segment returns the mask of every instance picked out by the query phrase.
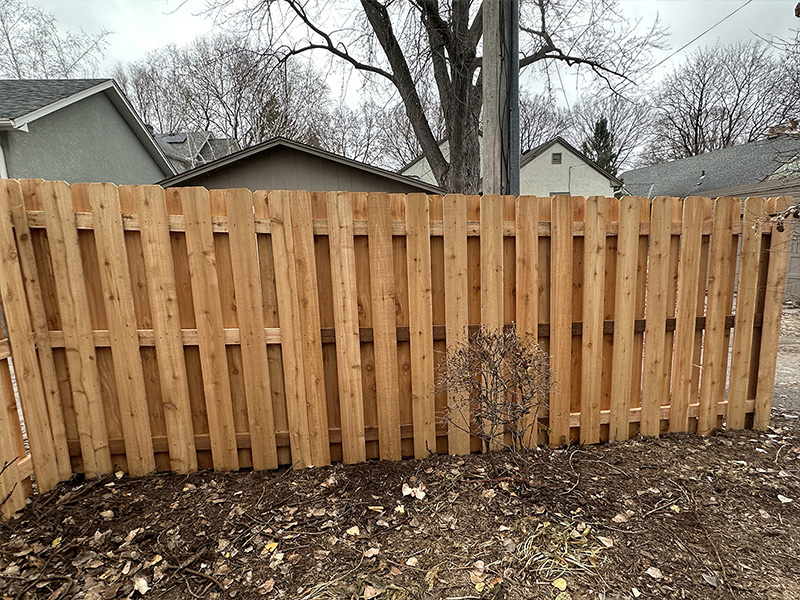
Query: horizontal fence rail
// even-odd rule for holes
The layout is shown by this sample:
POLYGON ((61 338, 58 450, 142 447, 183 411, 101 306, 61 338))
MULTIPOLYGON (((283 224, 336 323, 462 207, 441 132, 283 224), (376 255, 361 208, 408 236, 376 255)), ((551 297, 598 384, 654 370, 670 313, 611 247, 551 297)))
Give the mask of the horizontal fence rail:
POLYGON ((0 459, 13 462, 0 477, 0 499, 11 492, 3 513, 16 510, 29 492, 32 473, 43 491, 77 471, 96 476, 119 469, 138 476, 154 471, 268 469, 290 464, 295 467, 481 450, 480 439, 446 423, 442 417, 457 399, 433 391, 437 369, 446 352, 481 324, 491 328, 511 327, 549 352, 556 381, 540 429, 528 443, 591 443, 673 431, 708 433, 719 426, 766 428, 770 414, 789 232, 773 229, 768 218, 791 199, 621 198, 444 196, 227 190, 0 180, 0 279, 10 342, 0 342, 0 390, 3 402, 0 459), (25 453, 7 366, 12 352, 31 455, 25 453))

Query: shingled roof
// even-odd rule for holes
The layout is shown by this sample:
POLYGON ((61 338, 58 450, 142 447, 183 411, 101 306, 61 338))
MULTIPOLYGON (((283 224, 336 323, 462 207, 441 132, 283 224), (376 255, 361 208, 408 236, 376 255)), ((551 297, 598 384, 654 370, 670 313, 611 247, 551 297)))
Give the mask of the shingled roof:
POLYGON ((633 195, 646 197, 667 196, 682 197, 713 194, 718 191, 743 186, 749 186, 763 181, 783 165, 797 158, 800 153, 800 135, 779 135, 771 138, 721 149, 696 156, 628 171, 620 175, 626 190, 633 195))
POLYGON ((108 79, 51 79, 49 80, 0 80, 0 119, 17 119, 42 108, 108 81, 108 79))

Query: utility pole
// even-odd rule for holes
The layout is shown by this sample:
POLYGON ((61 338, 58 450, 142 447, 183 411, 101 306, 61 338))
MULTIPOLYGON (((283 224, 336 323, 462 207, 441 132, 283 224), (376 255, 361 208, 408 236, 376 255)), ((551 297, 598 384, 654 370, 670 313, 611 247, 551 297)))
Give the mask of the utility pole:
POLYGON ((519 0, 483 0, 483 61, 482 68, 483 86, 482 177, 484 194, 498 194, 519 195, 519 167, 520 157, 518 100, 519 96, 519 0))

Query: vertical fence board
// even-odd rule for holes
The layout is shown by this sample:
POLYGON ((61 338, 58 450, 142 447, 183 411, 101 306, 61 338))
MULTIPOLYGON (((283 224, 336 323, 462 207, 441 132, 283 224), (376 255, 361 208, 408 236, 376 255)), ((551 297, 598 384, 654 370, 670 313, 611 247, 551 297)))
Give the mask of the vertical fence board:
POLYGON ((550 430, 550 444, 555 445, 563 445, 569 442, 570 436, 569 428, 571 387, 570 375, 571 370, 572 318, 572 273, 573 261, 572 257, 573 237, 572 233, 573 211, 570 196, 557 196, 552 199, 551 265, 550 338, 550 349, 553 370, 556 383, 550 395, 549 426, 550 430))
POLYGON ((127 257, 118 192, 114 184, 90 184, 87 188, 87 195, 92 209, 94 229, 111 344, 112 353, 128 467, 132 476, 140 476, 155 471, 155 465, 141 357, 135 317, 129 265, 127 257))
POLYGON ((629 438, 629 424, 633 370, 636 359, 634 352, 634 332, 636 304, 636 285, 638 262, 638 246, 641 198, 628 196, 620 199, 620 209, 617 254, 617 270, 615 301, 615 320, 613 342, 610 431, 609 435, 611 440, 623 440, 629 438))
POLYGON ((274 260, 281 335, 282 355, 290 445, 293 465, 297 468, 303 468, 314 464, 311 454, 308 411, 306 404, 306 385, 299 319, 299 308, 296 291, 297 287, 297 278, 294 266, 294 241, 291 210, 291 192, 269 192, 269 207, 271 236, 274 260))
POLYGON ((361 375, 361 356, 359 330, 355 259, 351 198, 349 194, 332 192, 327 194, 327 207, 331 262, 330 267, 334 275, 332 279, 340 407, 342 418, 342 448, 344 463, 354 463, 366 460, 363 395, 361 375))
MULTIPOLYGON (((447 352, 450 352, 467 343, 468 337, 468 280, 466 204, 466 197, 459 194, 448 194, 443 200, 444 236, 444 261, 445 283, 447 352)), ((469 406, 466 396, 462 393, 448 392, 448 450, 451 455, 466 454, 470 453, 470 426, 471 422, 469 406)))
POLYGON ((141 225, 142 247, 145 269, 147 274, 150 305, 152 316, 161 391, 168 442, 171 469, 179 473, 188 473, 197 470, 197 458, 186 368, 180 330, 181 326, 173 260, 171 249, 164 193, 158 186, 138 186, 133 190, 141 225))
POLYGON ((641 416, 640 431, 643 436, 658 436, 660 432, 660 409, 662 401, 664 375, 665 371, 665 349, 666 337, 665 324, 668 312, 670 265, 670 241, 674 199, 667 197, 657 197, 652 202, 651 230, 647 279, 646 313, 643 367, 641 416))
POLYGON ((406 211, 409 302, 409 315, 411 350, 412 397, 414 433, 414 453, 416 458, 424 458, 436 450, 435 427, 433 335, 432 316, 432 284, 430 247, 429 198, 421 193, 408 195, 406 211))
POLYGON ((184 188, 179 191, 186 220, 186 239, 198 336, 199 348, 214 469, 219 471, 236 470, 239 466, 231 393, 223 332, 222 312, 211 221, 211 208, 208 192, 201 188, 184 188))
POLYGON ((297 286, 294 293, 298 294, 299 318, 302 353, 306 383, 306 401, 308 405, 308 416, 311 450, 314 466, 330 465, 330 455, 325 380, 320 333, 320 309, 312 224, 311 199, 307 192, 294 193, 290 208, 292 215, 291 221, 293 229, 294 258, 297 286))
MULTIPOLYGON (((791 219, 785 219, 783 231, 779 231, 777 225, 773 223, 769 251, 769 267, 767 278, 764 305, 757 388, 753 421, 753 429, 766 430, 769 424, 775 384, 776 364, 780 331, 780 324, 789 250, 792 228, 791 219)), ((793 203, 790 197, 779 197, 773 204, 775 210, 770 213, 781 213, 793 203)))
POLYGON ((2 359, 0 365, 0 517, 9 518, 24 506, 28 494, 18 464, 19 460, 24 457, 24 445, 20 451, 22 440, 22 435, 19 418, 10 375, 8 359, 2 359))
POLYGON ((677 295, 676 320, 673 355, 671 408, 670 413, 670 431, 688 431, 688 411, 691 400, 691 378, 694 349, 698 286, 700 267, 702 226, 705 209, 705 200, 697 197, 689 197, 684 202, 677 295))
MULTIPOLYGON (((33 330, 36 336, 36 344, 41 372, 60 479, 66 480, 72 475, 64 418, 56 368, 49 333, 40 278, 38 272, 31 231, 29 226, 24 198, 18 195, 12 204, 4 209, 10 211, 13 220, 21 269, 33 330)), ((20 182, 24 195, 35 194, 40 181, 36 180, 25 180, 20 182)))
POLYGON ((266 343, 261 276, 259 270, 259 260, 254 218, 254 204, 252 195, 247 189, 227 190, 225 195, 229 225, 232 264, 240 338, 253 466, 256 470, 271 469, 278 467, 275 434, 275 428, 271 396, 271 386, 266 343))
POLYGON ((89 304, 70 189, 63 182, 45 182, 40 189, 47 228, 48 240, 64 334, 69 374, 80 439, 84 471, 89 476, 109 473, 112 468, 99 373, 94 344, 92 326, 87 308, 89 304))
POLYGON ((396 330, 394 270, 392 244, 392 220, 390 200, 388 194, 376 193, 369 195, 367 204, 368 222, 370 274, 377 401, 379 444, 380 458, 386 460, 401 460, 400 407, 396 330))
POLYGON ((603 302, 604 290, 606 231, 606 201, 604 197, 593 196, 587 199, 585 216, 584 265, 585 276, 583 290, 586 302, 583 308, 583 319, 582 342, 583 347, 582 368, 580 439, 581 443, 596 443, 600 441, 600 413, 602 393, 603 302))
POLYGON ((698 413, 698 434, 703 435, 711 434, 716 424, 718 403, 724 400, 728 351, 725 334, 725 320, 727 309, 725 300, 728 274, 735 266, 731 251, 732 217, 736 203, 735 199, 727 196, 716 199, 714 210, 714 218, 710 254, 710 266, 708 282, 704 348, 698 413))
POLYGON ((761 223, 765 214, 763 198, 749 198, 744 202, 743 221, 743 229, 736 305, 729 394, 728 398, 727 427, 731 429, 742 429, 745 425, 746 404, 749 378, 749 367, 752 357, 752 345, 758 287, 758 268, 761 240, 761 223))
POLYGON ((12 228, 11 207, 22 202, 22 192, 18 181, 0 180, 0 269, 0 292, 11 347, 14 358, 15 373, 22 403, 36 476, 41 488, 46 491, 53 487, 61 478, 47 399, 37 358, 33 330, 28 309, 22 273, 18 259, 18 252, 12 228))

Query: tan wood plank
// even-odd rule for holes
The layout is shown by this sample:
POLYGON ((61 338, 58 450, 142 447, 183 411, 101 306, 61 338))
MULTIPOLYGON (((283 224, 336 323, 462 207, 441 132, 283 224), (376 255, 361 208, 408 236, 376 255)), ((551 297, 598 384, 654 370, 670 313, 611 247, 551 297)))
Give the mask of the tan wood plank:
POLYGON ((81 444, 84 471, 89 477, 111 472, 112 468, 101 388, 89 312, 87 308, 89 304, 70 190, 64 182, 44 182, 40 189, 47 225, 48 239, 64 335, 70 382, 81 444))
POLYGON ((262 290, 254 217, 254 204, 252 194, 246 189, 227 190, 225 195, 230 231, 231 255, 241 342, 241 348, 250 435, 254 442, 251 446, 253 466, 257 470, 277 468, 278 463, 276 449, 274 419, 271 396, 271 384, 269 375, 262 290))
POLYGON ((281 334, 281 345, 287 415, 292 462, 295 468, 304 468, 314 464, 311 453, 308 412, 306 405, 306 382, 301 340, 301 328, 299 322, 299 306, 297 292, 297 278, 294 266, 295 254, 291 207, 291 192, 269 192, 268 200, 271 223, 271 239, 275 269, 278 309, 281 334))
POLYGON ((436 451, 435 426, 433 335, 432 316, 432 290, 429 221, 429 198, 423 194, 410 194, 407 198, 407 253, 409 297, 409 312, 411 355, 412 398, 414 433, 414 457, 421 459, 436 451))
POLYGON ((483 195, 481 199, 480 213, 481 235, 481 323, 489 331, 500 330, 503 325, 503 270, 502 231, 503 201, 502 196, 490 195, 483 195))
POLYGON ((342 451, 345 464, 366 461, 366 441, 364 437, 364 400, 361 375, 362 365, 359 332, 355 253, 352 224, 352 199, 349 193, 328 192, 327 197, 327 208, 330 242, 330 261, 335 329, 339 395, 342 429, 342 451))
POLYGON ((666 339, 665 322, 668 315, 668 302, 670 270, 670 229, 672 220, 674 199, 669 197, 657 197, 652 202, 651 231, 647 277, 646 322, 642 388, 642 405, 641 434, 645 436, 658 436, 660 432, 660 408, 663 401, 663 385, 666 361, 665 348, 666 339))
MULTIPOLYGON (((444 233, 444 256, 447 352, 451 352, 468 342, 468 277, 466 222, 466 196, 458 194, 448 194, 443 199, 444 233)), ((471 417, 466 395, 448 391, 448 452, 452 455, 469 454, 470 448, 471 417)))
POLYGON ((308 407, 308 426, 313 464, 320 467, 331 463, 328 433, 328 423, 325 379, 320 332, 320 310, 313 228, 311 198, 307 192, 297 192, 292 195, 291 205, 294 248, 294 264, 296 276, 301 335, 300 340, 304 365, 306 400, 308 407))
POLYGON ((88 186, 87 192, 94 219, 94 230, 109 329, 115 377, 128 466, 132 476, 141 476, 154 471, 155 466, 143 370, 139 346, 129 268, 122 225, 120 204, 116 185, 95 183, 88 186))
POLYGON ((704 343, 701 373, 697 434, 706 435, 712 433, 716 425, 716 404, 725 400, 726 371, 728 351, 728 345, 725 335, 725 318, 727 313, 726 298, 726 285, 728 274, 736 268, 731 245, 732 231, 731 222, 736 202, 734 198, 724 197, 716 199, 714 209, 714 226, 711 242, 704 343))
POLYGON ((369 252, 374 338, 374 350, 376 377, 379 442, 380 458, 386 460, 401 460, 400 413, 400 399, 399 394, 394 273, 391 223, 391 206, 388 194, 376 193, 368 195, 369 252))
POLYGON ((744 202, 741 255, 738 273, 739 279, 736 300, 734 335, 728 400, 727 429, 743 429, 745 425, 745 409, 748 388, 756 305, 758 290, 758 278, 761 238, 760 223, 765 217, 764 198, 749 198, 744 202))
MULTIPOLYGON (((61 397, 58 385, 58 379, 48 329, 47 319, 30 229, 28 223, 24 198, 16 195, 3 195, 7 200, 14 200, 5 210, 10 212, 14 225, 22 277, 25 288, 31 320, 36 339, 36 345, 49 418, 59 476, 61 480, 68 479, 72 475, 61 397)), ((23 194, 35 194, 40 181, 36 180, 25 180, 20 182, 23 194)))
POLYGON ((192 291, 198 332, 200 356, 203 374, 203 381, 214 469, 220 471, 235 470, 239 468, 231 394, 223 332, 222 312, 216 263, 213 234, 211 227, 211 210, 208 192, 201 188, 184 188, 179 190, 186 221, 186 236, 192 291))
MULTIPOLYGON (((763 430, 769 426, 775 382, 777 353, 780 333, 780 324, 790 242, 792 231, 792 219, 785 219, 784 230, 780 232, 776 226, 772 231, 769 252, 769 263, 765 295, 761 341, 759 357, 759 365, 753 421, 753 428, 763 430)), ((779 197, 775 203, 775 213, 781 213, 794 202, 791 197, 779 197)))
POLYGON ((584 241, 584 276, 583 293, 586 300, 583 309, 581 392, 581 414, 580 443, 596 443, 600 441, 600 414, 602 397, 603 335, 603 314, 604 308, 606 235, 606 198, 598 196, 588 197, 586 204, 585 219, 586 229, 584 241))
POLYGON ((615 299, 615 322, 613 344, 611 394, 611 418, 609 435, 611 440, 623 440, 629 438, 629 420, 633 371, 635 359, 633 349, 636 308, 636 289, 638 258, 638 237, 641 199, 636 197, 624 197, 620 200, 619 233, 617 252, 617 273, 615 299))
MULTIPOLYGON (((529 344, 538 344, 539 300, 539 246, 538 231, 540 198, 533 196, 521 196, 516 199, 515 213, 516 221, 515 255, 516 269, 515 277, 516 291, 516 326, 518 335, 529 344)), ((531 413, 525 417, 523 425, 525 432, 523 443, 530 448, 537 444, 541 418, 544 414, 544 406, 547 402, 547 398, 537 398, 531 413)))
POLYGON ((197 460, 186 366, 181 339, 181 326, 174 265, 163 190, 157 186, 135 186, 133 193, 142 225, 141 240, 147 280, 164 416, 169 448, 170 468, 179 474, 197 471, 197 460))
POLYGON ((700 265, 702 226, 705 209, 705 200, 697 197, 689 197, 684 201, 683 220, 679 266, 676 314, 676 329, 673 342, 673 356, 671 409, 670 414, 670 431, 688 431, 688 407, 692 403, 691 376, 695 337, 695 321, 697 313, 697 300, 700 265))
POLYGON ((555 384, 550 395, 549 423, 551 445, 566 445, 570 440, 569 421, 571 390, 572 308, 572 297, 573 241, 572 230, 573 216, 572 201, 569 196, 555 196, 551 202, 551 215, 552 221, 550 287, 551 292, 550 311, 550 344, 551 364, 555 380, 555 384))
POLYGON ((0 475, 0 518, 9 518, 26 505, 27 493, 23 481, 28 475, 19 463, 26 457, 23 446, 21 453, 19 447, 22 442, 22 436, 19 419, 9 368, 8 360, 1 360, 0 365, 0 470, 5 469, 0 475))

